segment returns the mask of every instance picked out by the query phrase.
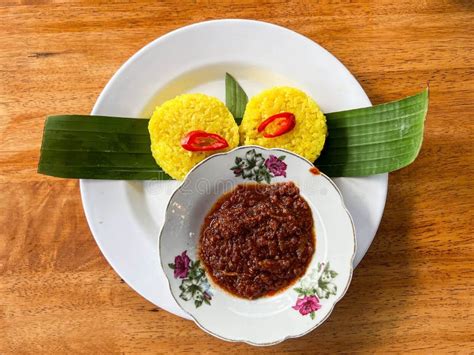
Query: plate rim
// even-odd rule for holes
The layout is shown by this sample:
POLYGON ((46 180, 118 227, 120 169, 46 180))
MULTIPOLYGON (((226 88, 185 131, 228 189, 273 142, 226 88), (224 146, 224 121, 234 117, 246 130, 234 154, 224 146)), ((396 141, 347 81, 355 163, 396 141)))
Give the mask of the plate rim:
MULTIPOLYGON (((254 346, 262 347, 275 345, 287 340, 301 337, 313 331, 324 323, 330 316, 334 310, 337 303, 342 300, 348 290, 352 280, 354 269, 353 263, 357 249, 357 242, 355 226, 352 216, 347 208, 342 193, 332 179, 322 172, 319 174, 328 181, 337 192, 341 203, 342 208, 351 223, 353 247, 352 253, 349 262, 349 275, 344 288, 339 297, 332 300, 331 306, 327 314, 317 323, 305 332, 295 335, 288 335, 283 338, 272 342, 262 343, 258 343, 251 341, 240 339, 232 339, 221 336, 211 331, 198 321, 194 315, 183 308, 172 290, 171 283, 166 272, 164 272, 166 278, 168 288, 174 300, 180 309, 191 318, 194 323, 205 332, 217 338, 228 342, 239 343, 245 343, 254 346)), ((175 196, 183 187, 189 176, 202 165, 215 158, 218 158, 243 149, 256 148, 269 152, 277 151, 287 154, 304 161, 311 166, 315 165, 305 158, 284 148, 267 148, 257 145, 246 145, 244 146, 239 146, 228 151, 211 155, 200 162, 189 171, 181 182, 172 193, 166 205, 165 214, 165 218, 159 232, 158 241, 158 248, 157 252, 160 257, 160 267, 164 270, 166 266, 161 254, 163 249, 162 246, 163 233, 170 214, 171 204, 175 196)))
MULTIPOLYGON (((91 114, 94 115, 102 104, 108 94, 121 74, 140 57, 146 53, 151 48, 163 41, 182 32, 189 31, 200 26, 204 26, 215 23, 238 23, 263 25, 290 32, 309 43, 312 46, 316 46, 321 50, 326 53, 339 64, 341 68, 347 75, 353 79, 355 85, 359 87, 361 94, 363 94, 370 105, 370 100, 360 83, 344 64, 333 54, 312 39, 289 28, 269 22, 250 19, 245 19, 232 18, 228 19, 217 19, 198 22, 178 27, 154 39, 142 47, 131 56, 117 69, 101 91, 92 109, 91 114)), ((123 277, 123 272, 117 271, 122 268, 110 260, 110 256, 105 247, 97 236, 98 232, 94 226, 95 224, 92 210, 88 205, 89 198, 87 197, 86 186, 88 180, 80 179, 79 183, 82 207, 90 230, 93 237, 103 256, 118 276, 124 280, 130 288, 151 303, 170 313, 183 317, 183 314, 178 314, 170 307, 165 307, 161 304, 159 305, 154 301, 144 292, 138 290, 127 276, 123 277)), ((357 248, 353 259, 360 262, 367 252, 375 237, 381 222, 385 207, 387 198, 388 184, 388 174, 382 174, 385 178, 383 184, 383 207, 380 213, 380 217, 376 221, 376 228, 370 241, 361 253, 361 260, 356 260, 357 252, 357 248)), ((358 265, 352 265, 354 269, 358 265)))

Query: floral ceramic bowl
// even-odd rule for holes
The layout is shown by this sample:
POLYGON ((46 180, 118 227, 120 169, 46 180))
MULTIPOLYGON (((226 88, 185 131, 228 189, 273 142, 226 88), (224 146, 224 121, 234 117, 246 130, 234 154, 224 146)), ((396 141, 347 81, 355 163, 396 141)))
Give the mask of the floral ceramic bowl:
POLYGON ((171 293, 180 307, 191 316, 199 327, 216 337, 229 341, 240 341, 255 345, 272 345, 289 338, 302 336, 319 326, 330 314, 336 302, 342 298, 348 287, 352 274, 352 261, 356 248, 355 232, 351 217, 344 205, 341 194, 333 182, 326 176, 318 172, 310 162, 299 156, 283 149, 267 149, 256 146, 243 146, 226 153, 213 155, 191 170, 180 187, 173 194, 169 202, 159 242, 159 250, 162 266, 169 283, 171 293), (301 195, 306 199, 312 211, 316 232, 316 250, 304 276, 290 287, 274 295, 252 300, 242 299, 230 294, 211 282, 198 258, 198 244, 200 229, 206 215, 218 198, 236 185, 248 182, 268 183, 292 181, 299 187, 301 195))

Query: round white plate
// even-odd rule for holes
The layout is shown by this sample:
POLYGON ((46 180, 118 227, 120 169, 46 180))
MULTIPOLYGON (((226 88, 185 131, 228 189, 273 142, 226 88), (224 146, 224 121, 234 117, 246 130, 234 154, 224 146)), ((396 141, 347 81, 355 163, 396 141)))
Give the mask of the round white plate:
MULTIPOLYGON (((179 29, 159 38, 146 46, 129 59, 117 72, 103 90, 91 114, 132 117, 149 117, 154 106, 181 93, 190 92, 200 92, 212 95, 224 100, 224 74, 228 72, 236 77, 250 97, 265 88, 277 85, 290 85, 304 90, 316 100, 324 112, 328 112, 370 106, 370 102, 361 86, 351 74, 337 59, 324 49, 307 38, 292 31, 272 24, 246 20, 220 20, 199 23, 179 29)), ((166 310, 183 317, 189 318, 176 304, 171 295, 157 255, 157 240, 168 199, 179 183, 175 182, 81 180, 80 185, 85 214, 93 235, 107 260, 125 282, 149 301, 166 310)), ((382 216, 386 198, 388 173, 369 177, 334 179, 354 220, 358 247, 354 263, 358 264, 373 240, 382 216)))
POLYGON ((283 149, 268 149, 257 146, 240 146, 228 152, 212 155, 196 166, 188 173, 181 186, 173 193, 166 210, 165 220, 159 237, 159 255, 173 296, 183 310, 191 316, 197 325, 210 334, 227 341, 239 341, 259 346, 273 345, 289 338, 299 337, 315 329, 328 318, 335 305, 344 295, 351 280, 356 247, 355 230, 351 217, 343 203, 342 196, 332 180, 325 175, 312 172, 313 164, 300 156, 283 149), (214 283, 201 263, 196 262, 199 258, 198 247, 201 227, 208 212, 223 193, 228 192, 240 184, 256 183, 255 168, 267 170, 271 183, 293 182, 310 207, 315 228, 316 248, 304 275, 289 287, 271 296, 250 300, 234 296, 214 283), (283 162, 275 175, 265 164, 272 156, 283 162), (251 166, 245 179, 241 174, 235 174, 233 169, 237 164, 237 160, 241 160, 242 166, 251 166))

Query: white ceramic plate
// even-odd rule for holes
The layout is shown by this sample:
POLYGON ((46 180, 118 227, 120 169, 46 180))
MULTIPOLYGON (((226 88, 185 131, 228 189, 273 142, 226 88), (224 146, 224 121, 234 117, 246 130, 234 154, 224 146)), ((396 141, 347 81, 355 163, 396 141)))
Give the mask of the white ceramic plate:
MULTIPOLYGON (((235 75, 250 97, 265 88, 277 85, 292 85, 305 91, 316 100, 324 112, 329 112, 372 105, 364 91, 352 75, 337 59, 324 49, 307 38, 287 29, 267 23, 245 20, 221 20, 200 23, 182 28, 157 39, 139 51, 120 68, 103 90, 91 114, 134 117, 149 117, 154 106, 181 93, 190 92, 201 92, 224 99, 224 75, 226 71, 235 75)), ((107 260, 126 283, 155 305, 180 316, 189 318, 177 305, 170 293, 157 254, 157 240, 168 199, 179 183, 173 182, 112 181, 82 180, 80 184, 84 210, 93 235, 107 260)), ((335 181, 354 220, 358 247, 354 263, 358 263, 366 252, 376 233, 384 208, 387 190, 387 174, 361 178, 336 178, 335 181)))
POLYGON ((167 207, 164 224, 160 234, 159 250, 162 266, 170 285, 171 293, 182 309, 191 316, 202 329, 215 336, 228 341, 240 341, 259 346, 275 344, 289 338, 302 336, 322 324, 329 316, 337 301, 342 298, 350 283, 356 246, 355 231, 351 218, 343 203, 342 196, 333 182, 325 175, 311 173, 312 163, 303 158, 283 149, 267 149, 256 146, 243 146, 228 152, 211 156, 191 170, 180 187, 174 192, 167 207), (253 300, 238 298, 223 290, 208 277, 202 263, 194 264, 199 258, 198 244, 200 230, 206 215, 220 196, 239 184, 255 182, 254 167, 246 179, 232 171, 237 159, 248 166, 259 166, 272 176, 271 183, 292 182, 298 186, 301 195, 307 202, 311 209, 315 227, 316 249, 304 276, 288 288, 274 295, 253 300), (266 168, 268 159, 279 160, 277 169, 266 168))

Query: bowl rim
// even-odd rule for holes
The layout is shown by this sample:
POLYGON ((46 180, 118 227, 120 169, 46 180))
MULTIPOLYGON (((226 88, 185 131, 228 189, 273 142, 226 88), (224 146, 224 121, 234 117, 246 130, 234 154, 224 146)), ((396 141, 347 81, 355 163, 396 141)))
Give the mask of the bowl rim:
MULTIPOLYGON (((258 343, 241 339, 232 339, 221 336, 209 330, 197 320, 193 314, 182 307, 172 290, 170 280, 165 271, 168 288, 174 300, 181 309, 184 312, 191 318, 198 327, 207 333, 215 337, 228 342, 239 342, 261 347, 275 345, 289 339, 299 338, 313 331, 325 322, 332 313, 336 305, 345 295, 351 283, 353 275, 354 267, 353 262, 356 254, 357 246, 356 232, 354 223, 351 215, 344 202, 343 196, 339 189, 332 179, 322 172, 319 172, 321 176, 330 182, 330 183, 338 193, 342 207, 349 218, 352 227, 353 249, 351 257, 349 261, 349 276, 345 286, 339 297, 333 299, 328 312, 321 320, 305 332, 295 335, 288 335, 283 338, 272 342, 264 343, 258 343)), ((162 251, 162 239, 164 228, 169 218, 170 205, 174 197, 182 188, 184 184, 192 172, 197 169, 202 165, 211 160, 218 157, 227 155, 235 151, 252 148, 256 148, 268 151, 279 151, 293 156, 304 161, 312 166, 316 166, 311 162, 305 158, 284 148, 268 148, 257 145, 245 145, 234 148, 228 151, 214 154, 204 159, 193 167, 185 176, 178 187, 171 194, 166 206, 165 217, 158 236, 158 248, 157 252, 160 257, 160 264, 163 270, 165 269, 164 259, 161 255, 162 251)))

